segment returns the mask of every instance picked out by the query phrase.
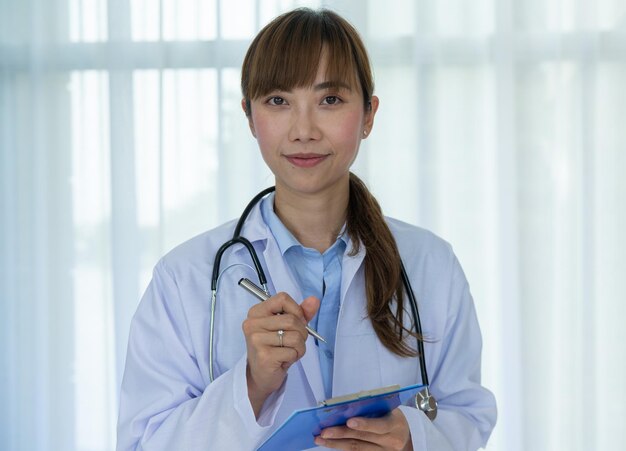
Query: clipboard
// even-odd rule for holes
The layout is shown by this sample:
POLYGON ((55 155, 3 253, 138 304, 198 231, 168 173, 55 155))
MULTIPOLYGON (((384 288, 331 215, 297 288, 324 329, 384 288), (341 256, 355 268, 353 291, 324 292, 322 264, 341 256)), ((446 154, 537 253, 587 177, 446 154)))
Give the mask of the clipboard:
POLYGON ((324 428, 346 424, 349 419, 356 416, 374 418, 383 416, 400 405, 406 404, 412 398, 425 386, 421 385, 413 385, 402 388, 398 385, 373 390, 358 392, 353 394, 330 399, 321 403, 319 406, 297 410, 292 413, 279 428, 274 431, 260 446, 256 451, 295 451, 315 447, 314 439, 324 428))

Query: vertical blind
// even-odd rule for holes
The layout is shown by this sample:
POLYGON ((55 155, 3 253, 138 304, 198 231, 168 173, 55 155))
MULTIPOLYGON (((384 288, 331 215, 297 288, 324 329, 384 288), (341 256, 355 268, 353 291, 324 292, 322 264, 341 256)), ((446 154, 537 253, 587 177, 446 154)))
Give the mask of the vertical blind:
POLYGON ((483 381, 496 394, 500 416, 488 450, 625 449, 626 396, 625 297, 623 287, 626 247, 626 3, 622 0, 437 0, 356 1, 215 0, 0 0, 0 450, 114 450, 117 403, 130 320, 158 258, 178 243, 238 215, 249 198, 273 181, 249 132, 240 104, 239 67, 253 35, 275 15, 297 6, 328 6, 348 18, 362 32, 374 64, 376 93, 382 99, 372 136, 363 144, 354 169, 368 183, 388 215, 434 230, 453 244, 470 282, 483 332, 483 381))

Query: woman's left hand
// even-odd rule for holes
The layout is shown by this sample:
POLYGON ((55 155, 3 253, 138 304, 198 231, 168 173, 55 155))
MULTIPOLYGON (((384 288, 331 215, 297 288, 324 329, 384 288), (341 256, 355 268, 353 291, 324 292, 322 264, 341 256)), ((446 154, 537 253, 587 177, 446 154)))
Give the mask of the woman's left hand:
POLYGON ((369 418, 357 417, 349 419, 346 426, 332 427, 322 430, 320 436, 315 438, 315 445, 350 451, 361 450, 394 450, 413 451, 409 427, 405 417, 401 410, 396 408, 384 417, 376 418, 369 418))

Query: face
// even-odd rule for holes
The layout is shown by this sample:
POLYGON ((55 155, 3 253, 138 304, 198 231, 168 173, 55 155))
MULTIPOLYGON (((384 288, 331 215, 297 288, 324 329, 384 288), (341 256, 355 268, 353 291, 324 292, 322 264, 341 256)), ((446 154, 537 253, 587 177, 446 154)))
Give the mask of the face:
POLYGON ((277 190, 289 190, 296 194, 331 193, 336 190, 349 189, 349 169, 356 158, 361 140, 370 134, 379 99, 372 98, 371 108, 365 109, 361 86, 350 86, 343 82, 325 79, 325 62, 323 57, 313 86, 286 91, 276 90, 251 102, 250 128, 257 140, 263 157, 275 176, 277 190))

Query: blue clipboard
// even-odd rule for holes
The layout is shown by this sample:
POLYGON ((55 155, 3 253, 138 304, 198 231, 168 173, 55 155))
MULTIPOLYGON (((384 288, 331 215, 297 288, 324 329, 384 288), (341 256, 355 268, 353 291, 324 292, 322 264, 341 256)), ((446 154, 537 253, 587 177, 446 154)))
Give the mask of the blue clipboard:
POLYGON ((294 411, 281 426, 272 433, 261 445, 256 451, 272 451, 279 450, 284 451, 301 450, 315 447, 314 439, 324 428, 346 424, 349 419, 356 416, 373 418, 383 416, 400 405, 406 404, 413 397, 425 386, 421 385, 413 385, 402 388, 395 386, 361 392, 328 400, 316 407, 301 409, 294 411))

